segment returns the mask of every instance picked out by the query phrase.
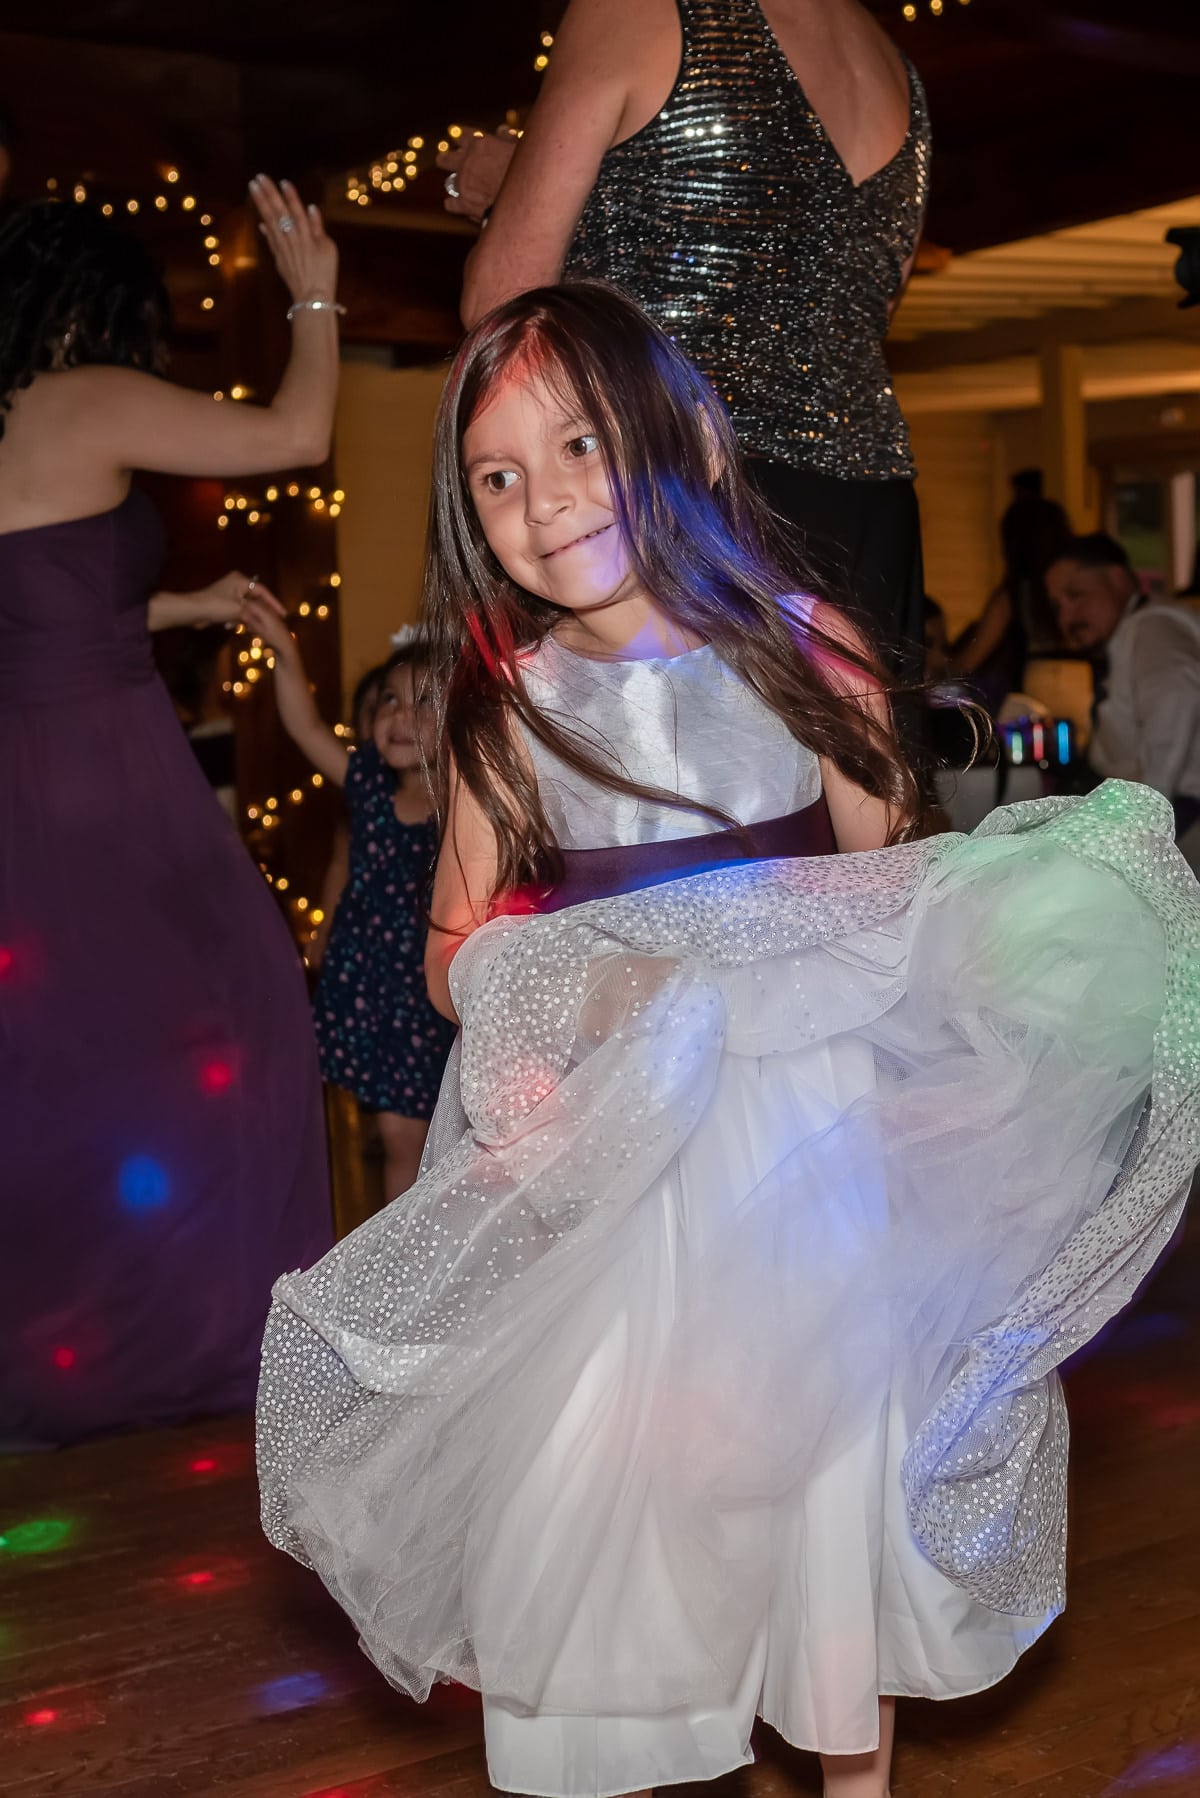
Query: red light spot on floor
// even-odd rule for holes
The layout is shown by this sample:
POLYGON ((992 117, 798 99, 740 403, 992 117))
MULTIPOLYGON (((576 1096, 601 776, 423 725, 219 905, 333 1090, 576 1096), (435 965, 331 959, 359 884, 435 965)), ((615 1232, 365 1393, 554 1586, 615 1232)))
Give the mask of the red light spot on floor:
POLYGON ((51 1357, 54 1365, 60 1369, 66 1370, 74 1366, 77 1358, 75 1350, 66 1346, 61 1346, 54 1349, 51 1357))
POLYGON ((214 1574, 209 1570, 196 1570, 180 1577, 179 1584, 187 1588, 197 1588, 213 1584, 214 1574))
POLYGON ((234 1066, 227 1060, 215 1058, 204 1063, 200 1068, 199 1081, 202 1091, 210 1095, 218 1095, 225 1092, 232 1086, 235 1076, 234 1066))
POLYGON ((48 1725, 56 1721, 59 1714, 55 1709, 40 1709, 28 1713, 24 1720, 26 1725, 36 1727, 48 1725))
POLYGON ((216 1460, 210 1457, 195 1459, 190 1465, 190 1471, 195 1474, 206 1474, 216 1471, 218 1464, 216 1460))

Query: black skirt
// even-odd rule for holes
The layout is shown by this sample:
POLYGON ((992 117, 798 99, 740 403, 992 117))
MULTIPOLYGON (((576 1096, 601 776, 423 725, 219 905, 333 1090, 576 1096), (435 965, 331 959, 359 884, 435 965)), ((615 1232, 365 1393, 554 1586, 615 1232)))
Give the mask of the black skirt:
POLYGON ((816 591, 860 618, 897 676, 904 680, 920 679, 924 658, 924 576, 919 509, 912 480, 842 480, 759 457, 749 457, 745 470, 772 510, 794 527, 813 575, 816 591))

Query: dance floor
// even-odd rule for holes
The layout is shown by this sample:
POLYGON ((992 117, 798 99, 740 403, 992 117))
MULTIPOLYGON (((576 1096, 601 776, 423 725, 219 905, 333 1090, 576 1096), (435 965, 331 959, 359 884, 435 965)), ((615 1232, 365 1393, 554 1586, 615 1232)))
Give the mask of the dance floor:
MULTIPOLYGON (((29 1798, 185 1798, 218 1791, 232 1798, 481 1798, 488 1788, 476 1694, 443 1686, 424 1708, 395 1696, 358 1652, 350 1628, 313 1578, 267 1547, 258 1533, 250 1424, 241 1418, 0 1462, 0 1793, 29 1798)), ((894 1798, 1198 1798, 1200 1772, 1200 1236, 1195 1226, 1124 1323, 1070 1373, 1074 1464, 1069 1611, 1001 1688, 953 1705, 902 1703, 894 1798)), ((716 1783, 712 1798, 807 1798, 821 1788, 815 1764, 760 1729, 757 1765, 716 1783)))

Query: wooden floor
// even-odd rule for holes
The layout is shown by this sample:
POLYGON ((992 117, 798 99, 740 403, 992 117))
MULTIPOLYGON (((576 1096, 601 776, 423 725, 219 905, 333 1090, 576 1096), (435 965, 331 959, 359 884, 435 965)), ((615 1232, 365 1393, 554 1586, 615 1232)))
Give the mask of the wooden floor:
MULTIPOLYGON (((488 1790, 476 1695, 442 1687, 424 1708, 395 1696, 356 1650, 352 1631, 313 1578, 267 1547, 258 1532, 249 1425, 241 1419, 0 1463, 0 1792, 27 1798, 185 1798, 218 1791, 236 1798, 480 1798, 488 1790)), ((979 1700, 901 1706, 894 1798, 1200 1798, 1200 1234, 1193 1230, 1122 1325, 1070 1375, 1075 1445, 1069 1612, 1002 1687, 979 1700)), ((760 1729, 757 1765, 705 1789, 715 1798, 800 1798, 820 1791, 815 1763, 760 1729)))

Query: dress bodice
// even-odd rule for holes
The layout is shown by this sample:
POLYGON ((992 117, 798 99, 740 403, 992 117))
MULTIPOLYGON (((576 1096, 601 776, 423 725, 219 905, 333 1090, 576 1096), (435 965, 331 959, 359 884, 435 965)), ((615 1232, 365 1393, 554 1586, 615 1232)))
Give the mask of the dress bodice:
MULTIPOLYGON (((532 699, 554 722, 576 733, 585 747, 615 762, 630 779, 721 810, 745 826, 786 816, 815 802, 822 792, 818 759, 707 645, 672 658, 603 661, 575 654, 547 637, 529 657, 523 673, 532 699)), ((648 803, 607 789, 572 770, 524 731, 546 815, 560 849, 573 850, 662 842, 721 831, 722 825, 701 811, 648 803)))
POLYGON ((0 535, 0 704, 7 706, 52 703, 89 697, 152 679, 154 670, 146 624, 146 605, 155 584, 163 556, 163 528, 154 508, 141 492, 132 488, 124 501, 104 512, 0 535))
POLYGON ((857 186, 754 0, 677 0, 682 36, 681 62, 673 91, 655 119, 606 153, 567 254, 565 276, 606 278, 631 294, 704 372, 728 404, 740 443, 749 452, 842 479, 908 478, 914 471, 908 435, 882 351, 892 302, 902 287, 904 266, 917 240, 929 187, 930 131, 924 89, 910 64, 910 130, 893 159, 857 186))

